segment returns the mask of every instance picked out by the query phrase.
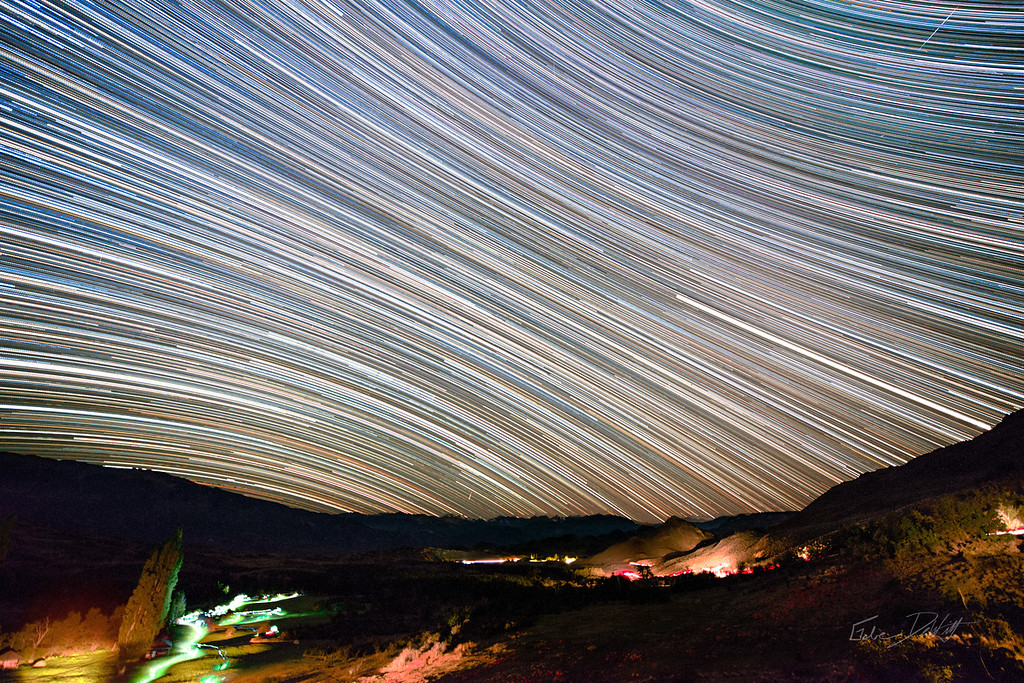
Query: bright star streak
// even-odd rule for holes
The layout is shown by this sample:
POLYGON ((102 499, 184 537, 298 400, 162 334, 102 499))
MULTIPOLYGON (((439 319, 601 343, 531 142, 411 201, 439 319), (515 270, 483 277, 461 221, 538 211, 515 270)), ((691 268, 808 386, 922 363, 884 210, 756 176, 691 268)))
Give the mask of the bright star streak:
POLYGON ((324 511, 401 512, 472 516, 613 513, 644 521, 801 507, 832 484, 974 435, 1024 404, 1024 45, 1021 13, 997 3, 834 0, 505 1, 186 0, 11 0, 0 7, 0 450, 158 470, 297 506, 324 511))

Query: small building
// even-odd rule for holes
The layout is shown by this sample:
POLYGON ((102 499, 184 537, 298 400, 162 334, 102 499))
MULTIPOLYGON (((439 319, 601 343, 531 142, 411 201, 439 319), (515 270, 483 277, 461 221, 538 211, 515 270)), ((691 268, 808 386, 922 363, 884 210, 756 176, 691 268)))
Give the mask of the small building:
POLYGON ((21 662, 21 655, 15 650, 11 648, 5 648, 0 651, 0 670, 11 669, 17 668, 21 662))
POLYGON ((169 655, 173 647, 173 642, 168 635, 161 635, 156 638, 145 656, 146 659, 153 659, 169 655))

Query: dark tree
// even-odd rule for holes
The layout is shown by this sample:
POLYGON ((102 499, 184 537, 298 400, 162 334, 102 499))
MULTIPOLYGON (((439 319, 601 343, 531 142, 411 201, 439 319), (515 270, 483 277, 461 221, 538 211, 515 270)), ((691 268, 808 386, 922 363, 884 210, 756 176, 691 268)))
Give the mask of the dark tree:
POLYGON ((183 559, 181 547, 182 535, 179 528, 172 537, 153 553, 144 567, 138 584, 125 608, 118 636, 118 647, 122 661, 131 661, 143 656, 166 623, 172 594, 176 584, 183 559))
POLYGON ((172 595, 168 616, 168 622, 172 623, 186 614, 187 607, 185 594, 180 590, 175 590, 172 595))

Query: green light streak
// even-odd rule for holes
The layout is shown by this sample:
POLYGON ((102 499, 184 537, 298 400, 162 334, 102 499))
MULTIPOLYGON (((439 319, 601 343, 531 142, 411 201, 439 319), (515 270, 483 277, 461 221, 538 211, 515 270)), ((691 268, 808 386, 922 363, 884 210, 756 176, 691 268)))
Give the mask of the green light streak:
POLYGON ((188 638, 182 642, 176 643, 174 648, 177 652, 168 656, 155 660, 142 669, 133 680, 133 683, 150 683, 164 676, 172 666, 204 656, 204 654, 197 644, 208 632, 202 623, 191 622, 186 625, 192 630, 188 638))
POLYGON ((235 613, 217 622, 223 626, 242 624, 247 624, 265 621, 272 618, 279 618, 290 614, 279 608, 265 610, 258 610, 235 613))
MULTIPOLYGON (((255 599, 243 594, 237 595, 229 603, 218 606, 206 612, 197 611, 180 618, 176 623, 191 630, 187 639, 176 641, 172 654, 151 662, 140 670, 131 683, 151 683, 166 675, 170 668, 178 664, 205 656, 207 652, 198 644, 208 633, 205 616, 222 617, 216 622, 220 626, 254 623, 284 616, 298 616, 287 612, 279 607, 268 609, 237 612, 243 607, 272 603, 299 597, 299 592, 255 599)), ((221 681, 222 677, 211 674, 200 678, 199 682, 210 683, 221 681)), ((226 658, 213 667, 213 671, 222 671, 230 665, 226 658)), ((212 651, 220 652, 223 658, 223 651, 218 648, 212 651)))

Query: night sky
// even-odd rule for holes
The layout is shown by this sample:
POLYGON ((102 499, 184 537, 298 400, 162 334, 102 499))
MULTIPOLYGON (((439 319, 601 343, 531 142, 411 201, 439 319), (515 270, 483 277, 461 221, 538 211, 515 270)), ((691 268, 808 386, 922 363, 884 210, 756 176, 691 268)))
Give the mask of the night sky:
POLYGON ((0 450, 159 470, 256 496, 317 510, 478 516, 613 513, 644 521, 797 508, 840 481, 976 435, 1024 402, 1024 15, 1003 3, 733 0, 511 1, 185 0, 5 1, 0 12, 0 450))

